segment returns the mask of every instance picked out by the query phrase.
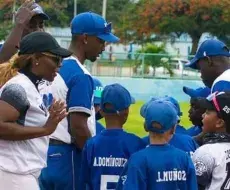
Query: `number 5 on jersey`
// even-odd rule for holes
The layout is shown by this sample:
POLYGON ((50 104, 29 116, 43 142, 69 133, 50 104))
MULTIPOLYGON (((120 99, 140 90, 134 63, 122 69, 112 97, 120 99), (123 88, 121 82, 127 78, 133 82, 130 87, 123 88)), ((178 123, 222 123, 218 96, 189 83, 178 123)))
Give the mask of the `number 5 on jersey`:
POLYGON ((115 190, 116 186, 115 187, 114 189, 109 188, 108 185, 110 183, 117 183, 119 179, 119 175, 101 175, 101 177, 100 190, 115 190))

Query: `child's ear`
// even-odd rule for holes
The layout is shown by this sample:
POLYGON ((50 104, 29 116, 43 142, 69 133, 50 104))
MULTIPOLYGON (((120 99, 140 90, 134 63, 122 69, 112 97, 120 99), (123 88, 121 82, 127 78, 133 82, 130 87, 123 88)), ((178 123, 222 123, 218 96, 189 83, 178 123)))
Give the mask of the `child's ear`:
POLYGON ((223 119, 218 119, 216 122, 216 126, 217 128, 221 128, 225 127, 225 123, 223 119))
POLYGON ((171 128, 170 133, 172 135, 174 135, 176 130, 176 126, 178 125, 175 125, 175 126, 171 128))

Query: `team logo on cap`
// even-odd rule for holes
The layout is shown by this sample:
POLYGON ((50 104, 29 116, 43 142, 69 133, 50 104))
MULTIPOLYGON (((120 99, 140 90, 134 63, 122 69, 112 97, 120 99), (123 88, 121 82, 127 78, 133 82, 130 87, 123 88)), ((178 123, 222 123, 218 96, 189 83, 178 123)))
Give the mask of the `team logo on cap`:
POLYGON ((105 29, 104 28, 105 32, 106 33, 111 33, 112 25, 112 23, 104 23, 105 29))
POLYGON ((226 105, 225 107, 224 105, 223 111, 227 114, 229 114, 230 112, 230 108, 226 105))

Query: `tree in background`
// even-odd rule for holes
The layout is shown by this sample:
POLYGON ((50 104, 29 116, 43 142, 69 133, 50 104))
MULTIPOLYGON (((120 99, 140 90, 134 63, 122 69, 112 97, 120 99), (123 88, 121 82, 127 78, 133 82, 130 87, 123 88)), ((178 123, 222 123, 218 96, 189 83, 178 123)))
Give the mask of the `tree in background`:
POLYGON ((13 8, 12 4, 12 0, 0 0, 0 41, 4 39, 5 39, 5 38, 9 33, 12 28, 13 11, 12 6, 13 8))
MULTIPOLYGON (((69 27, 72 19, 74 15, 74 0, 36 0, 36 2, 40 4, 43 8, 45 12, 49 15, 51 19, 47 23, 46 21, 46 26, 57 27, 69 27)), ((16 10, 25 0, 0 0, 0 40, 4 39, 9 32, 11 28, 12 24, 12 18, 13 16, 12 11, 13 3, 16 2, 16 10)), ((119 24, 119 19, 121 15, 132 2, 131 0, 107 0, 107 11, 106 18, 108 21, 113 23, 113 26, 119 24)), ((77 0, 77 14, 88 11, 93 11, 99 14, 103 13, 102 12, 102 0, 77 0)))
POLYGON ((166 55, 165 46, 164 44, 160 45, 158 45, 150 43, 146 43, 141 50, 137 51, 137 55, 136 57, 137 63, 136 61, 136 66, 133 70, 137 73, 138 68, 144 69, 144 73, 148 73, 149 72, 149 68, 152 67, 153 69, 153 76, 155 76, 156 70, 156 68, 161 67, 162 67, 167 70, 171 77, 174 74, 172 70, 172 68, 168 61, 164 61, 165 58, 166 60, 165 53, 166 55), (143 66, 143 57, 144 59, 144 68, 142 68, 143 66), (160 55, 160 54, 164 54, 164 55, 160 55))
POLYGON ((230 8, 230 0, 153 0, 140 0, 132 11, 135 10, 135 16, 133 11, 130 18, 127 21, 130 29, 139 34, 139 36, 151 36, 153 33, 163 35, 169 35, 173 33, 178 37, 185 33, 189 34, 192 39, 193 45, 191 54, 194 54, 197 48, 198 44, 200 38, 203 33, 208 32, 222 39, 226 38, 230 33, 230 8))

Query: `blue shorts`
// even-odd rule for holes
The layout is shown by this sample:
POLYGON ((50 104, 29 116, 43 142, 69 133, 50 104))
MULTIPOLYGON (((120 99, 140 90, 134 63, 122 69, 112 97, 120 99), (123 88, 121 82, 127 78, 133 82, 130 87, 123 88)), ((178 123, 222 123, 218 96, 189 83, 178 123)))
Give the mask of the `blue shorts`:
POLYGON ((39 182, 41 190, 77 190, 79 186, 79 181, 81 161, 81 150, 77 149, 75 145, 64 144, 62 145, 50 145, 48 150, 47 167, 42 170, 39 180, 39 182))

